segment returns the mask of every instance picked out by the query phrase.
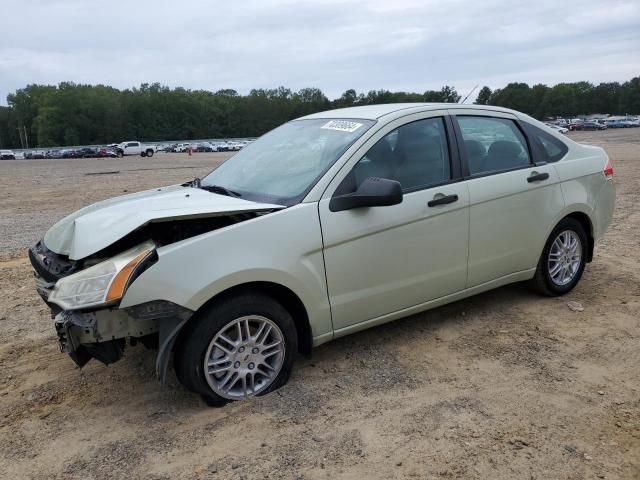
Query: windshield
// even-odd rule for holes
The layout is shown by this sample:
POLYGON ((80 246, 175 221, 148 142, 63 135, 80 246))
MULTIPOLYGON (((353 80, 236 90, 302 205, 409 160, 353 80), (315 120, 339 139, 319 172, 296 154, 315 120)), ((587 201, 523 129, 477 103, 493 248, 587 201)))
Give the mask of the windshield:
POLYGON ((218 186, 238 193, 242 198, 255 201, 274 203, 288 206, 298 203, 325 172, 347 149, 356 140, 373 125, 374 121, 361 119, 353 120, 310 119, 292 121, 273 130, 245 147, 207 176, 201 182, 202 187, 218 186))

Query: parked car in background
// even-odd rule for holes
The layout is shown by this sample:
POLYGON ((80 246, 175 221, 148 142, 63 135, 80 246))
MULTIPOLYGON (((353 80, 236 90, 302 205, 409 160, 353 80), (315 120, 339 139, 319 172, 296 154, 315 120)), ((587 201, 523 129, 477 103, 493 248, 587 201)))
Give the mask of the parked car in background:
POLYGON ((78 158, 82 158, 82 154, 79 150, 73 149, 62 149, 61 152, 62 158, 69 159, 78 158))
POLYGON ((612 119, 614 120, 607 120, 606 123, 607 127, 610 128, 614 129, 619 128, 626 128, 626 125, 621 120, 617 119, 612 119))
POLYGON ((46 158, 46 156, 45 152, 37 150, 26 152, 24 154, 24 158, 27 159, 42 159, 46 158))
POLYGON ((197 145, 196 151, 201 153, 206 152, 212 152, 217 151, 210 143, 206 142, 202 142, 197 145))
POLYGON ((12 150, 8 150, 4 149, 6 150, 0 150, 0 159, 3 160, 15 160, 16 158, 15 154, 12 150))
POLYGON ((560 133, 565 134, 569 131, 569 129, 559 125, 551 124, 544 124, 546 125, 550 128, 560 133))
POLYGON ((229 141, 231 142, 227 142, 227 147, 228 151, 238 151, 244 146, 238 142, 234 141, 229 141))
POLYGON ((45 157, 48 159, 58 159, 63 158, 63 150, 59 149, 54 149, 46 152, 45 157))
POLYGON ((212 142, 212 145, 215 145, 217 153, 218 152, 224 152, 229 151, 229 148, 227 142, 221 141, 217 142, 212 142))
POLYGON ((114 198, 84 208, 57 222, 29 252, 37 290, 51 309, 60 347, 81 367, 94 357, 107 364, 121 359, 128 338, 157 348, 156 372, 163 377, 172 357, 178 380, 213 406, 273 391, 287 382, 297 351, 306 352, 333 339, 514 282, 528 281, 542 295, 566 295, 578 284, 596 244, 611 223, 615 200, 612 164, 603 148, 579 144, 526 115, 504 108, 476 105, 398 104, 355 107, 307 115, 274 129, 200 179, 114 198))
POLYGON ((79 149, 78 150, 78 154, 82 156, 82 158, 95 158, 97 154, 97 149, 92 147, 84 147, 79 149))
POLYGON ((155 152, 154 147, 150 145, 145 145, 138 141, 126 141, 128 142, 123 142, 117 145, 115 150, 118 157, 121 158, 125 156, 129 156, 138 155, 144 157, 152 157, 155 152))
POLYGON ((585 131, 590 130, 603 130, 607 129, 607 126, 593 121, 586 121, 579 124, 577 124, 576 129, 585 131))
POLYGON ((99 158, 116 158, 117 156, 116 152, 114 150, 107 147, 101 147, 103 148, 98 148, 96 152, 96 157, 99 158))
POLYGON ((178 153, 182 153, 186 152, 190 145, 189 143, 179 143, 178 145, 177 143, 173 149, 173 151, 178 153))

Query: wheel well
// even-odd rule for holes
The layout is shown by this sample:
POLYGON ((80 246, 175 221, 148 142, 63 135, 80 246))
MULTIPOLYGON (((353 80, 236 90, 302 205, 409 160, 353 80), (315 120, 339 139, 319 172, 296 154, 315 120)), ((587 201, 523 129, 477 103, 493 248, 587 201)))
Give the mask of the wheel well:
POLYGON ((572 218, 580 222, 586 233, 587 234, 588 242, 587 256, 586 261, 591 263, 593 256, 594 248, 593 227, 590 219, 585 213, 579 212, 573 212, 564 218, 572 218))
POLYGON ((276 283, 268 282, 250 282, 232 287, 214 296, 198 309, 198 312, 206 308, 212 303, 221 299, 230 297, 246 291, 254 292, 261 292, 271 297, 283 306, 293 317, 296 328, 298 340, 298 349, 300 353, 307 355, 311 353, 313 342, 313 338, 306 309, 304 305, 297 295, 288 288, 276 283))

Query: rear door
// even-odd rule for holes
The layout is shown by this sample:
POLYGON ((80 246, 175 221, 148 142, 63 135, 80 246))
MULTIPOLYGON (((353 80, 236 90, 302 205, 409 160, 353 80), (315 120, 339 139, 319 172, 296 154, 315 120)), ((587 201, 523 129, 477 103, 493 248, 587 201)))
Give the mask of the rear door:
POLYGON ((319 204, 327 282, 334 327, 337 331, 359 323, 393 313, 463 289, 466 281, 468 238, 468 192, 465 183, 460 181, 460 170, 453 128, 444 110, 399 119, 380 130, 355 154, 328 188, 319 204), (361 182, 368 177, 380 177, 399 181, 403 188, 402 204, 384 207, 359 208, 345 211, 332 212, 329 207, 330 199, 336 192, 347 193, 354 191, 361 182))
POLYGON ((544 162, 534 163, 535 156, 521 124, 516 117, 508 113, 473 110, 451 110, 461 155, 463 175, 467 178, 470 200, 469 258, 467 287, 473 287, 515 273, 535 268, 545 242, 551 224, 564 206, 559 178, 553 165, 544 162))

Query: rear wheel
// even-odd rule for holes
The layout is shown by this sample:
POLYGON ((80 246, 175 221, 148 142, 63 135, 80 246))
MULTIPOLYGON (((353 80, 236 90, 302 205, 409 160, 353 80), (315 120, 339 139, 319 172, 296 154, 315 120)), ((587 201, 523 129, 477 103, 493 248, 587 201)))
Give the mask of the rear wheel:
POLYGON ((588 241, 586 233, 580 222, 572 218, 565 218, 559 222, 550 235, 540 258, 533 281, 534 288, 544 295, 554 296, 566 294, 576 286, 582 276, 586 263, 586 257, 588 250, 588 241))
POLYGON ((153 150, 149 149, 146 152, 146 156, 149 157, 153 157, 154 153, 153 150))
POLYGON ((178 378, 185 387, 200 394, 210 406, 221 406, 230 401, 240 400, 246 397, 265 394, 278 388, 287 382, 292 368, 294 354, 297 349, 297 337, 293 319, 286 309, 266 295, 247 293, 224 299, 215 303, 199 314, 182 333, 174 353, 174 363, 178 378))

